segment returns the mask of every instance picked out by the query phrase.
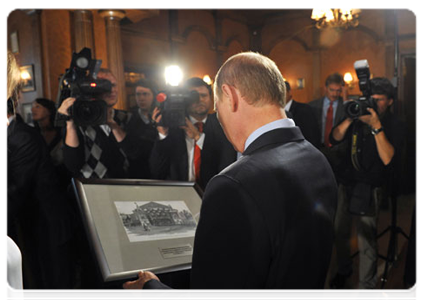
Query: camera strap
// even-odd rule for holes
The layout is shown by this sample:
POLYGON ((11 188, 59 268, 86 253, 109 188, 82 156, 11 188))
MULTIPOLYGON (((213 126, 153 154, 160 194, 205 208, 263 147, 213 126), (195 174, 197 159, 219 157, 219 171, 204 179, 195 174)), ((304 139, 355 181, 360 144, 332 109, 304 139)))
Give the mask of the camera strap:
POLYGON ((363 169, 360 163, 361 149, 360 145, 362 137, 360 133, 361 133, 360 127, 361 127, 358 121, 354 120, 353 124, 352 133, 351 154, 351 160, 354 168, 358 171, 362 171, 363 169))

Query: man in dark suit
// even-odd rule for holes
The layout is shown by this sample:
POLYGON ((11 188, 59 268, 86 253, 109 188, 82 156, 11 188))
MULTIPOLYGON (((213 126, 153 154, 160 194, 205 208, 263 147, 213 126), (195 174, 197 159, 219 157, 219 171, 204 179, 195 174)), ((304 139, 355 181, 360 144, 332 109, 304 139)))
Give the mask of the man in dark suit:
MULTIPOLYGON (((196 181, 203 190, 211 178, 230 164, 236 160, 236 152, 226 138, 219 124, 215 114, 208 114, 212 106, 212 98, 211 87, 201 79, 195 77, 188 80, 185 84, 186 88, 190 90, 194 90, 199 93, 200 101, 189 106, 186 126, 173 128, 157 127, 159 134, 159 138, 154 145, 150 159, 150 167, 153 178, 182 181, 196 181), (200 162, 196 165, 196 161, 198 153, 200 162), (197 126, 201 126, 200 130, 197 126)), ((152 118, 159 124, 161 117, 158 108, 154 110, 152 118)))
MULTIPOLYGON (((288 289, 323 288, 333 246, 333 223, 336 206, 336 182, 330 167, 323 155, 304 138, 301 132, 285 114, 283 109, 285 102, 285 87, 282 76, 274 62, 259 54, 250 52, 234 55, 223 65, 216 76, 215 89, 215 104, 220 122, 227 137, 237 151, 242 152, 242 157, 210 181, 204 194, 200 218, 195 237, 192 266, 191 287, 210 289, 228 288, 235 289, 257 289, 261 288, 288 289)), ((125 283, 124 288, 149 288, 161 286, 159 280, 152 272, 140 272, 138 281, 125 283)))
POLYGON ((287 96, 285 108, 285 111, 289 112, 296 125, 296 126, 300 127, 301 131, 305 138, 307 140, 311 143, 318 148, 320 147, 320 132, 318 128, 318 124, 312 108, 307 104, 301 103, 294 100, 292 94, 291 88, 289 82, 285 81, 286 90, 287 96))
POLYGON ((344 102, 342 95, 345 84, 342 76, 338 73, 333 73, 326 78, 325 85, 325 96, 319 99, 312 101, 308 104, 312 107, 316 117, 320 134, 320 146, 319 148, 328 159, 336 175, 340 172, 339 168, 341 163, 343 160, 343 145, 333 146, 329 140, 329 135, 332 129, 342 121, 345 115, 343 102, 344 102))
POLYGON ((20 115, 14 112, 13 100, 9 97, 8 104, 7 166, 8 170, 7 224, 7 233, 19 247, 22 253, 23 271, 23 285, 25 289, 72 288, 72 267, 73 263, 69 249, 71 238, 73 234, 74 216, 72 211, 59 187, 58 178, 48 152, 44 139, 38 131, 25 123, 20 115))
POLYGON ((151 114, 156 105, 157 86, 153 81, 146 79, 141 79, 135 83, 135 98, 137 105, 135 108, 131 109, 132 116, 126 128, 127 133, 138 137, 142 140, 145 148, 144 154, 134 159, 129 158, 129 178, 147 179, 151 178, 149 166, 149 158, 152 148, 157 137, 157 131, 151 118, 151 114))

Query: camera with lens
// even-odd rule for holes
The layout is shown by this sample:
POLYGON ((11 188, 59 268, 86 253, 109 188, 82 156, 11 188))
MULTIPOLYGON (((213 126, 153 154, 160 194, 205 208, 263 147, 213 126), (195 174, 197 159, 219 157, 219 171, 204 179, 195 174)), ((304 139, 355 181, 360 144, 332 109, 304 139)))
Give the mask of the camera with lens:
POLYGON ((56 126, 64 126, 67 119, 73 119, 76 125, 81 126, 92 126, 105 124, 107 120, 107 105, 105 101, 100 98, 104 93, 110 93, 112 86, 110 81, 103 79, 97 79, 97 74, 100 69, 102 61, 91 58, 91 50, 88 48, 84 48, 78 53, 73 53, 72 59, 70 67, 61 78, 57 100, 57 107, 59 107, 66 98, 73 97, 77 99, 68 111, 69 116, 64 115, 57 113, 55 123, 56 126))
POLYGON ((160 108, 162 116, 162 120, 158 125, 166 127, 177 127, 186 125, 185 119, 188 115, 187 111, 189 106, 195 103, 199 102, 199 95, 197 91, 193 90, 191 91, 183 87, 175 86, 171 86, 164 92, 159 93, 156 98, 160 108))
POLYGON ((346 115, 350 118, 355 119, 363 115, 370 114, 367 110, 367 108, 372 108, 377 111, 376 103, 372 97, 371 98, 372 93, 370 77, 370 73, 369 66, 367 60, 359 60, 354 63, 354 68, 355 68, 358 79, 360 91, 362 92, 362 96, 355 100, 348 101, 345 105, 345 111, 346 115))

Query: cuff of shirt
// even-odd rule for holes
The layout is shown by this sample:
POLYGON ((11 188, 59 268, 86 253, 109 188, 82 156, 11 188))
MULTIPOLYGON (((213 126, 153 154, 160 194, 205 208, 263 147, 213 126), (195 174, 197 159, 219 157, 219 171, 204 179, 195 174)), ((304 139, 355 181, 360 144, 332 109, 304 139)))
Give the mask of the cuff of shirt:
POLYGON ((196 142, 196 143, 199 147, 202 150, 205 138, 205 133, 200 133, 200 137, 199 138, 196 142))
POLYGON ((158 134, 159 136, 159 140, 163 140, 167 137, 167 133, 166 135, 159 132, 158 134))

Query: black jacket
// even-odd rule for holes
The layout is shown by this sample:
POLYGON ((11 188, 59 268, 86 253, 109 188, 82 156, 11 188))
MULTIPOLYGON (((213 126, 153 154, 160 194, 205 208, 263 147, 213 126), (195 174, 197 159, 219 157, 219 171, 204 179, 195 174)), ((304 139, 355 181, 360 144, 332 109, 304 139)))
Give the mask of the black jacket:
MULTIPOLYGON (((188 156, 184 130, 179 128, 171 128, 167 137, 163 140, 157 140, 154 145, 150 159, 150 167, 153 179, 162 179, 184 181, 188 181, 188 156)), ((233 147, 226 138, 215 114, 209 114, 203 129, 205 135, 205 139, 201 153, 201 164, 200 175, 201 181, 199 184, 203 190, 211 178, 227 166, 236 160, 236 152, 233 147)))
POLYGON ((316 147, 319 148, 321 143, 320 142, 321 135, 319 130, 319 126, 315 115, 312 108, 307 104, 301 103, 293 100, 289 111, 290 112, 295 123, 301 130, 306 140, 307 140, 316 147))
POLYGON ((137 137, 142 144, 142 148, 143 150, 140 155, 134 158, 129 158, 129 177, 137 179, 151 179, 151 174, 149 166, 149 159, 154 143, 158 136, 157 129, 151 123, 147 124, 142 120, 136 108, 130 112, 132 112, 132 116, 126 128, 126 131, 128 135, 137 137))
POLYGON ((72 216, 71 209, 58 185, 57 177, 43 138, 37 130, 25 124, 20 115, 16 115, 16 119, 10 123, 5 135, 6 155, 6 234, 16 238, 15 223, 20 219, 24 219, 28 223, 32 223, 31 229, 40 239, 40 244, 45 242, 56 244, 62 244, 70 238, 73 214, 72 216))
MULTIPOLYGON (((326 159, 318 150, 305 140, 299 129, 295 127, 278 129, 265 133, 252 143, 243 154, 242 158, 224 170, 210 181, 204 194, 200 217, 195 237, 191 276, 191 289, 318 289, 323 288, 332 253, 333 241, 333 223, 335 214, 337 197, 337 187, 333 173, 326 159)), ((159 282, 152 280, 147 283, 145 288, 152 288, 160 286, 159 282)))
POLYGON ((346 132, 342 141, 337 141, 333 138, 332 131, 330 137, 331 143, 335 145, 344 145, 343 158, 341 162, 339 178, 340 182, 346 185, 352 185, 358 182, 369 184, 374 187, 378 187, 388 185, 390 189, 399 182, 400 170, 399 165, 401 158, 401 151, 404 144, 406 133, 405 124, 388 111, 380 120, 386 136, 388 140, 394 148, 395 151, 394 156, 389 164, 385 166, 379 156, 375 139, 371 132, 370 126, 358 120, 354 120, 346 132), (357 140, 357 161, 361 169, 357 170, 352 163, 352 150, 353 132, 356 132, 357 140))

